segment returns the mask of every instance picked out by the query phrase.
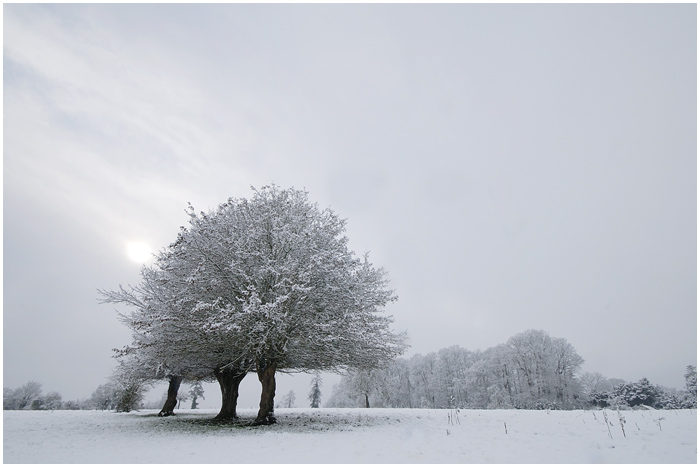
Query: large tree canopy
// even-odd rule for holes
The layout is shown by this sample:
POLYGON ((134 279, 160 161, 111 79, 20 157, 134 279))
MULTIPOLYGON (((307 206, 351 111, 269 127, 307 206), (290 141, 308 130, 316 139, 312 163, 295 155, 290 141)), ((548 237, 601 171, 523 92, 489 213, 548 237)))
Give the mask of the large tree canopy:
POLYGON ((305 191, 270 186, 255 190, 252 199, 231 199, 209 213, 197 212, 189 206, 189 227, 183 227, 174 243, 160 252, 152 266, 143 268, 141 284, 114 292, 102 292, 105 301, 131 304, 132 312, 122 318, 134 333, 134 343, 126 353, 147 353, 151 362, 156 362, 171 373, 235 370, 242 374, 255 368, 264 387, 258 421, 272 421, 275 371, 308 371, 376 368, 389 362, 405 349, 403 336, 391 331, 392 317, 381 314, 386 304, 398 298, 388 287, 384 271, 373 267, 366 256, 358 258, 348 248, 344 221, 329 209, 321 210, 309 201, 305 191))

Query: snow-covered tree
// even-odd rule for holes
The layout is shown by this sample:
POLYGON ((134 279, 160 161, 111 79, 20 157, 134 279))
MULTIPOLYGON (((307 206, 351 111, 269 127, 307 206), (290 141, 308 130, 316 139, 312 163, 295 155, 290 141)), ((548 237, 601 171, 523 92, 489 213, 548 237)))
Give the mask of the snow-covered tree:
POLYGON ((14 404, 18 410, 26 409, 30 409, 34 401, 40 398, 42 391, 42 384, 36 381, 29 381, 15 390, 13 396, 15 400, 14 404))
POLYGON ((691 408, 697 407, 697 375, 696 366, 690 365, 686 367, 685 380, 684 406, 691 408))
POLYGON ((41 396, 40 396, 32 402, 31 407, 32 410, 60 410, 63 405, 62 398, 61 394, 55 391, 53 391, 41 396))
POLYGON ((697 392, 697 375, 696 366, 692 365, 688 365, 686 368, 686 372, 684 376, 685 380, 685 387, 688 392, 695 393, 697 392))
POLYGON ((582 389, 582 394, 586 399, 592 394, 611 390, 613 386, 608 381, 608 379, 598 372, 585 372, 580 375, 579 379, 582 389))
POLYGON ((506 344, 515 371, 516 401, 516 406, 531 408, 540 408, 553 405, 567 407, 573 404, 576 384, 574 378, 584 361, 564 338, 551 338, 545 331, 537 330, 529 330, 511 337, 506 344))
POLYGON ((124 303, 135 308, 130 315, 123 315, 124 322, 134 331, 135 343, 127 352, 152 353, 145 360, 175 376, 205 369, 214 374, 222 387, 222 413, 230 395, 225 390, 236 392, 244 374, 254 369, 263 386, 256 424, 274 422, 275 371, 338 371, 351 368, 368 369, 385 365, 404 350, 403 337, 390 331, 391 318, 380 314, 386 304, 397 298, 387 287, 384 271, 373 267, 368 258, 358 259, 347 247, 344 221, 329 209, 322 211, 309 202, 306 191, 284 190, 271 186, 255 191, 252 199, 231 199, 210 213, 197 213, 190 207, 190 227, 182 228, 175 242, 159 253, 153 266, 142 269, 142 284, 115 292, 102 292, 106 302, 124 303))
POLYGON ((93 408, 99 410, 113 410, 116 406, 118 397, 116 388, 112 382, 107 382, 97 387, 93 392, 90 398, 90 403, 93 408))
POLYGON ((436 376, 437 370, 437 354, 434 352, 424 355, 413 355, 409 361, 410 368, 410 378, 413 383, 415 402, 414 407, 427 408, 437 408, 436 402, 437 384, 437 380, 436 376))
POLYGON ((89 410, 94 408, 93 404, 91 403, 90 399, 84 399, 71 400, 63 402, 62 409, 65 410, 89 410))
POLYGON ((370 400, 369 398, 370 394, 378 390, 380 386, 380 373, 376 370, 361 370, 351 373, 350 386, 353 394, 363 400, 365 408, 370 408, 370 400))
POLYGON ((574 402, 581 390, 580 384, 576 378, 577 374, 584 362, 583 358, 579 356, 574 347, 563 338, 551 338, 551 360, 553 373, 551 383, 553 387, 557 403, 563 406, 570 407, 574 402))
POLYGON ((27 383, 17 388, 16 396, 18 403, 18 408, 21 410, 26 408, 30 408, 32 403, 41 396, 41 384, 37 381, 28 381, 27 383))
POLYGON ((294 406, 296 399, 295 391, 291 390, 284 396, 282 404, 286 408, 290 408, 294 407, 294 406))
POLYGON ((201 399, 205 399, 204 394, 204 390, 200 381, 195 381, 191 386, 190 390, 188 393, 192 400, 191 409, 198 409, 198 401, 201 397, 201 399))
POLYGON ((450 408, 467 408, 469 391, 467 374, 474 362, 473 356, 471 352, 459 346, 455 345, 450 347, 441 349, 437 352, 437 357, 435 369, 437 381, 437 385, 440 389, 436 395, 439 406, 450 408))
POLYGON ((114 371, 110 379, 113 388, 116 401, 115 408, 116 412, 129 412, 133 410, 137 410, 141 407, 145 394, 151 383, 150 381, 146 381, 130 368, 122 362, 114 371))
POLYGON ((184 393, 181 391, 180 391, 177 396, 177 408, 179 409, 182 402, 187 402, 185 401, 189 400, 189 395, 188 393, 184 393))
POLYGON ((374 370, 380 374, 377 389, 377 394, 374 396, 376 401, 375 406, 390 407, 396 408, 401 407, 414 408, 414 403, 412 396, 413 387, 411 380, 410 367, 407 359, 401 358, 396 358, 387 368, 374 370))
POLYGON ((319 408, 321 404, 321 398, 322 394, 321 392, 322 382, 322 378, 319 372, 316 372, 313 377, 311 383, 311 387, 310 391, 308 395, 308 399, 310 402, 310 408, 319 408))
POLYGON ((338 384, 334 385, 331 396, 326 405, 330 407, 388 407, 395 398, 396 388, 390 378, 396 365, 396 361, 386 368, 350 371, 345 373, 338 384))
POLYGON ((325 405, 326 407, 347 408, 357 407, 357 403, 354 395, 349 394, 349 385, 345 380, 349 375, 343 375, 340 382, 333 385, 330 396, 325 405))
POLYGON ((15 395, 15 391, 11 388, 7 387, 3 387, 3 410, 17 410, 18 408, 16 401, 15 395))
POLYGON ((637 382, 623 384, 615 387, 613 391, 613 396, 617 397, 619 401, 628 406, 633 407, 643 405, 658 408, 662 407, 659 405, 660 393, 659 389, 651 384, 647 378, 643 378, 637 382))
POLYGON ((41 397, 41 383, 34 381, 29 381, 16 389, 7 388, 3 388, 3 409, 8 410, 14 410, 31 409, 33 403, 41 397))

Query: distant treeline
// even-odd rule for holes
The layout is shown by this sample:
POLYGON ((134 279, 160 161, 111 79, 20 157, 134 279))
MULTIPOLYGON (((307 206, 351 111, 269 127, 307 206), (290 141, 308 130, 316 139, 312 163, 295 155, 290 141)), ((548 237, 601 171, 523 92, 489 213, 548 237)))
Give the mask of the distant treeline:
POLYGON ((3 410, 107 410, 118 409, 130 396, 111 383, 101 385, 95 390, 90 398, 64 401, 60 393, 54 391, 43 394, 42 383, 31 381, 15 389, 3 387, 3 410))
MULTIPOLYGON (((529 330, 511 337, 506 343, 481 351, 471 351, 456 345, 423 355, 419 354, 409 358, 397 358, 385 369, 347 373, 333 388, 326 407, 458 408, 487 409, 584 409, 596 407, 629 408, 644 406, 660 409, 697 408, 697 375, 695 366, 687 366, 685 376, 686 386, 682 391, 651 384, 645 377, 637 382, 626 382, 621 379, 604 377, 599 373, 579 372, 584 361, 564 338, 551 338, 544 330, 529 330)), ((58 391, 42 394, 42 384, 32 380, 17 389, 3 388, 3 409, 8 410, 105 410, 127 411, 143 407, 143 388, 123 384, 113 379, 94 390, 90 398, 64 402, 58 391)), ((200 382, 195 382, 188 393, 178 394, 178 402, 192 399, 192 409, 204 395, 200 382)), ((150 409, 163 405, 161 400, 150 409)))
POLYGON ((334 386, 326 407, 463 408, 484 409, 575 409, 612 406, 622 408, 644 405, 659 408, 687 408, 696 406, 696 368, 689 365, 686 374, 686 389, 682 391, 654 386, 645 378, 635 383, 604 377, 598 373, 580 373, 584 361, 566 339, 550 337, 544 330, 529 330, 511 337, 506 343, 481 351, 471 351, 456 345, 423 355, 415 355, 409 359, 399 357, 386 369, 348 373, 334 386))
MULTIPOLYGON (((144 404, 144 392, 140 387, 135 391, 133 387, 120 384, 116 381, 110 381, 97 387, 89 398, 64 401, 60 393, 54 391, 43 394, 41 382, 31 381, 15 389, 4 387, 3 392, 3 410, 112 410, 123 412, 144 408, 156 409, 162 406, 166 396, 164 395, 162 400, 144 404)), ((181 391, 178 395, 178 404, 190 400, 192 401, 189 408, 194 409, 198 408, 199 403, 204 397, 204 392, 200 382, 196 382, 190 386, 189 392, 181 391)))

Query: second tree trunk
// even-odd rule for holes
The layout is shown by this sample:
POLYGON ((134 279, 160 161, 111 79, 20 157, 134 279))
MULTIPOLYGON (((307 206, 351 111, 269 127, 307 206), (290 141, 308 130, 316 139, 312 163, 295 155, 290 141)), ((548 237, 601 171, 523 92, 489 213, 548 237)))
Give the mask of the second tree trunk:
POLYGON ((274 399, 276 387, 275 377, 276 365, 274 362, 267 362, 263 364, 258 363, 257 374, 262 386, 259 412, 254 423, 259 425, 264 424, 271 424, 276 422, 274 414, 274 399))
POLYGON ((161 416, 167 416, 174 415, 174 410, 177 404, 177 397, 180 385, 182 380, 182 376, 170 376, 170 379, 167 394, 167 398, 165 403, 158 415, 161 416))
POLYGON ((245 376, 247 372, 240 372, 233 370, 220 370, 216 369, 214 373, 220 385, 222 396, 222 403, 221 410, 214 420, 231 421, 237 417, 236 409, 240 383, 245 376))

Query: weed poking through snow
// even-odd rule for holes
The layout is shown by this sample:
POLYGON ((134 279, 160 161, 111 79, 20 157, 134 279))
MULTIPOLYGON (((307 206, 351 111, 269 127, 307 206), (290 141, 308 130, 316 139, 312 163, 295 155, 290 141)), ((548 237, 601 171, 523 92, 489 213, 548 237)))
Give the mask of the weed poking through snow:
POLYGON ((459 419, 459 415, 460 411, 459 409, 450 409, 448 413, 448 424, 453 425, 455 424, 460 425, 461 423, 459 419))
POLYGON ((626 437, 624 426, 626 422, 626 421, 625 417, 621 414, 620 410, 617 410, 618 417, 623 434, 624 437, 626 437))
POLYGON ((663 420, 665 420, 665 417, 661 417, 653 420, 658 424, 660 431, 662 431, 661 422, 663 420))
POLYGON ((609 436, 612 440, 613 438, 610 428, 611 424, 608 419, 607 414, 605 410, 603 410, 603 414, 606 425, 608 429, 609 436))

